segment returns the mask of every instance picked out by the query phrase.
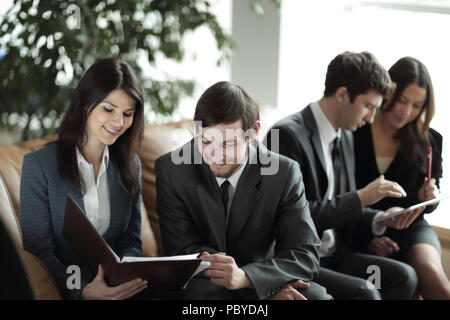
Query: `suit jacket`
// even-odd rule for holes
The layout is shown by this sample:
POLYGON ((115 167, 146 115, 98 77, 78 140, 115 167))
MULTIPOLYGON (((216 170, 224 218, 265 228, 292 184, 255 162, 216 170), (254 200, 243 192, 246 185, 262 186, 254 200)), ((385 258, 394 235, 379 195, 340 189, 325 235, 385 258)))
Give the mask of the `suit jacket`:
POLYGON ((307 281, 314 278, 318 271, 318 249, 320 242, 308 209, 301 173, 298 164, 288 158, 272 153, 262 146, 255 146, 258 155, 256 163, 248 162, 238 182, 229 214, 228 228, 225 228, 225 214, 218 185, 214 176, 206 163, 195 164, 194 159, 202 160, 194 139, 182 147, 157 159, 155 166, 157 193, 157 211, 160 218, 161 233, 164 249, 167 254, 185 254, 206 251, 213 253, 223 251, 234 258, 238 266, 244 270, 252 283, 258 299, 264 299, 275 294, 277 289, 292 281, 299 279, 307 281), (261 175, 262 169, 267 166, 262 161, 263 157, 278 162, 278 172, 273 175, 261 175), (174 156, 181 156, 193 165, 185 162, 177 165, 173 160, 174 156))
POLYGON ((354 173, 355 169, 353 150, 353 140, 352 133, 346 130, 342 130, 341 145, 344 166, 346 171, 348 191, 329 200, 325 198, 328 185, 328 180, 326 174, 326 166, 317 125, 310 106, 277 122, 268 133, 264 142, 271 150, 284 155, 297 161, 300 165, 304 180, 306 196, 308 200, 312 217, 320 236, 325 229, 336 228, 338 235, 337 241, 338 249, 353 247, 351 235, 355 232, 355 223, 363 222, 367 225, 371 225, 373 217, 379 211, 368 208, 363 208, 356 190, 354 173), (277 135, 279 135, 279 149, 276 151, 277 135), (275 128, 279 131, 271 131, 275 128))
MULTIPOLYGON (((55 278, 64 297, 76 299, 81 297, 81 292, 85 285, 91 281, 95 275, 90 272, 81 259, 62 235, 65 212, 66 197, 69 193, 84 211, 83 197, 79 189, 66 183, 59 174, 57 159, 57 144, 53 143, 24 156, 20 191, 21 213, 21 221, 24 249, 39 257, 47 266, 55 278), (66 268, 71 265, 78 265, 81 270, 81 290, 67 288, 67 279, 71 274, 66 274, 66 268)), ((110 161, 107 170, 110 199, 110 224, 106 232, 103 236, 110 247, 120 256, 142 256, 142 244, 140 238, 141 218, 140 205, 141 197, 135 204, 120 184, 118 174, 113 161, 110 161)), ((138 161, 140 171, 140 163, 137 155, 135 160, 138 161)))

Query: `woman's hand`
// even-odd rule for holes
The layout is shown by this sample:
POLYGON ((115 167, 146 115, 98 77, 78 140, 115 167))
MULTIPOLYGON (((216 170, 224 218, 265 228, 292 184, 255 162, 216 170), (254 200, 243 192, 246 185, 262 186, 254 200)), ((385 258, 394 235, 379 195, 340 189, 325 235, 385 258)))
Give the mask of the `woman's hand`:
MULTIPOLYGON (((408 228, 413 221, 424 211, 424 207, 422 207, 417 209, 405 212, 405 213, 391 217, 381 221, 376 222, 378 228, 385 226, 393 229, 400 230, 408 228)), ((387 210, 381 213, 382 216, 388 215, 400 211, 404 209, 400 207, 392 207, 387 210)))
POLYGON ((368 247, 369 252, 370 252, 377 255, 387 257, 391 256, 399 250, 399 247, 397 243, 388 237, 384 236, 379 238, 374 238, 370 243, 368 247))
POLYGON ((140 279, 135 279, 117 286, 113 287, 108 286, 104 279, 104 272, 100 264, 96 276, 93 281, 84 287, 82 291, 82 298, 89 300, 121 300, 129 298, 142 291, 147 287, 147 281, 140 279))
POLYGON ((417 195, 419 200, 422 202, 434 199, 438 197, 439 195, 439 190, 436 185, 435 186, 436 181, 433 177, 432 179, 425 178, 422 186, 419 190, 417 195))

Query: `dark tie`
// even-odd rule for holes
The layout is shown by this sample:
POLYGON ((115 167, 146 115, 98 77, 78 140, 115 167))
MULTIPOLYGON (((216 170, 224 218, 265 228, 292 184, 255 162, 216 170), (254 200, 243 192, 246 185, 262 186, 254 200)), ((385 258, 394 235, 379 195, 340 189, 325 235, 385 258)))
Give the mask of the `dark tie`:
POLYGON ((225 219, 227 215, 228 203, 229 199, 229 195, 228 191, 230 183, 228 180, 225 180, 220 187, 223 204, 225 212, 225 219))
POLYGON ((340 141, 338 137, 336 137, 333 142, 332 155, 334 173, 335 181, 335 195, 341 194, 341 154, 340 141))

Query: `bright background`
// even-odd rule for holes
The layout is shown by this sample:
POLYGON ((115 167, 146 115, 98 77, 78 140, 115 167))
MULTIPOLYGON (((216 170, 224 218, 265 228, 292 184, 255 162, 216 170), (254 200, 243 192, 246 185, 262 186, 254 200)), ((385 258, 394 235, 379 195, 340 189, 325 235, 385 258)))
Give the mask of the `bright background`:
MULTIPOLYGON (((150 77, 161 78, 166 74, 195 79, 198 85, 193 97, 182 99, 178 109, 169 120, 152 114, 148 117, 150 122, 174 121, 192 118, 196 101, 204 90, 217 81, 228 80, 246 87, 261 105, 263 133, 278 119, 300 110, 308 104, 321 98, 326 68, 331 59, 343 51, 371 51, 387 69, 402 56, 412 56, 422 61, 427 67, 431 75, 435 90, 437 111, 431 125, 444 136, 444 177, 441 181, 441 193, 450 195, 450 155, 447 141, 450 137, 450 127, 447 123, 450 118, 450 98, 447 94, 450 69, 450 50, 448 35, 450 28, 450 0, 403 0, 381 1, 343 0, 283 0, 280 11, 268 0, 261 0, 264 15, 258 15, 250 9, 250 0, 215 0, 212 5, 223 28, 232 34, 238 46, 231 60, 219 67, 215 64, 219 56, 213 37, 206 28, 201 28, 185 37, 186 58, 179 64, 158 57, 158 68, 144 67, 150 77)), ((426 218, 430 223, 450 229, 450 199, 441 204, 437 210, 426 218)), ((0 16, 11 6, 13 0, 1 0, 0 5, 0 16)), ((147 61, 140 61, 145 67, 147 61)))

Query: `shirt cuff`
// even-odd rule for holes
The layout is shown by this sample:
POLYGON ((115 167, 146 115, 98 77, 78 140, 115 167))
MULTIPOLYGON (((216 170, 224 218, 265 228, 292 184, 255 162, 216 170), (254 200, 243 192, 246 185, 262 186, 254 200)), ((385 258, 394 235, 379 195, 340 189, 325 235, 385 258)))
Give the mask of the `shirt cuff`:
POLYGON ((383 235, 387 228, 388 227, 384 226, 378 227, 376 223, 376 217, 377 217, 384 211, 380 211, 373 217, 372 222, 372 231, 373 235, 378 236, 383 235))

